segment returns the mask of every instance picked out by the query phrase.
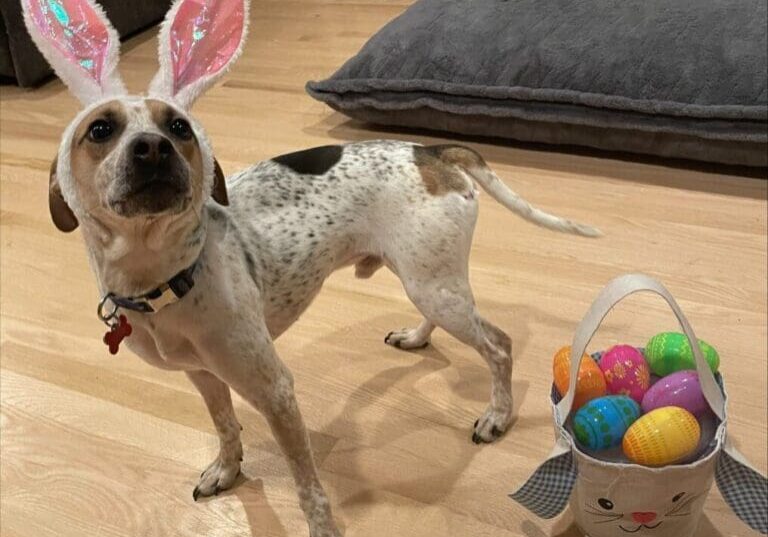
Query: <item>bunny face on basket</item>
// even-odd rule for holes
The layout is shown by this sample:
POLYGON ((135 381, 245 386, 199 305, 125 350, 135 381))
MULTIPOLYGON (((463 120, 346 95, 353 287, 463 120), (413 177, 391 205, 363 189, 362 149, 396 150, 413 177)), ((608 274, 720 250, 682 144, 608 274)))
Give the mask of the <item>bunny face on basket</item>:
POLYGON ((639 505, 633 499, 632 495, 620 494, 615 497, 601 497, 585 501, 585 512, 592 520, 594 524, 611 526, 626 533, 650 532, 665 523, 692 515, 691 507, 700 495, 692 494, 680 491, 673 494, 664 502, 662 510, 650 510, 647 506, 639 505))
MULTIPOLYGON (((687 461, 708 445, 713 433, 711 423, 713 415, 704 397, 695 368, 690 345, 683 334, 665 332, 652 337, 644 351, 628 345, 618 345, 593 358, 584 353, 579 368, 573 407, 575 413, 569 421, 569 428, 583 451, 597 459, 613 462, 631 462, 647 466, 658 467, 687 461)), ((567 393, 570 377, 570 347, 564 347, 556 353, 553 365, 554 385, 561 397, 567 393)), ((719 358, 714 348, 700 340, 700 347, 714 373, 718 370, 719 358)))

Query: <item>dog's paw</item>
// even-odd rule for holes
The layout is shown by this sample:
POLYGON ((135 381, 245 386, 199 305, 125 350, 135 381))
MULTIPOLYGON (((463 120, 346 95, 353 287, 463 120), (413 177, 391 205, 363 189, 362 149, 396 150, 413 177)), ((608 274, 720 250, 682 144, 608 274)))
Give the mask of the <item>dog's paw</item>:
POLYGON ((220 454, 208 467, 201 475, 200 480, 193 492, 193 498, 196 502, 198 498, 218 495, 219 493, 232 487, 240 473, 240 466, 241 456, 223 458, 220 454))
POLYGON ((385 337, 384 342, 387 344, 400 349, 407 350, 421 349, 427 347, 430 341, 430 335, 421 333, 418 329, 403 329, 398 331, 392 331, 385 337))
POLYGON ((489 407, 481 417, 475 422, 473 431, 472 440, 475 444, 488 443, 494 442, 504 434, 509 426, 511 419, 511 411, 505 411, 494 409, 489 407))

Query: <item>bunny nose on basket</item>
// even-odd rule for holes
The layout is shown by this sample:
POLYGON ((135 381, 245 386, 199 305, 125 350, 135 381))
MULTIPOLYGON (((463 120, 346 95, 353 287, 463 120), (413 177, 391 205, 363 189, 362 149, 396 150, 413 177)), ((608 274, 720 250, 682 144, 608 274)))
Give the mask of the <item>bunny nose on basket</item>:
POLYGON ((657 517, 656 513, 652 512, 635 512, 631 514, 634 521, 640 524, 645 524, 653 522, 657 517))

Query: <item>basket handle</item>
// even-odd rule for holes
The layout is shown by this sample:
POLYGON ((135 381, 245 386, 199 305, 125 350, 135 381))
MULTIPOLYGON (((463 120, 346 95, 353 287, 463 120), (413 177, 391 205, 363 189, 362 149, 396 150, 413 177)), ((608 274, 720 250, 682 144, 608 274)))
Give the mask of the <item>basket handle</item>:
POLYGON ((702 354, 694 331, 676 301, 665 287, 658 281, 644 274, 629 274, 615 278, 604 287, 577 328, 571 347, 570 361, 570 381, 568 391, 556 407, 559 423, 565 423, 572 409, 578 373, 582 357, 589 343, 605 317, 616 304, 631 294, 642 291, 649 291, 660 295, 671 307, 690 343, 695 359, 698 374, 703 393, 711 409, 722 422, 725 418, 725 400, 713 374, 702 354))

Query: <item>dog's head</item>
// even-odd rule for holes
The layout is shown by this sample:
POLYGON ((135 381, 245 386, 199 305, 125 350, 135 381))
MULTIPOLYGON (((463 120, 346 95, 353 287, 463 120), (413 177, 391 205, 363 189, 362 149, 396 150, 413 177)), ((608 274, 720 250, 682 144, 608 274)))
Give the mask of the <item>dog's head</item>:
POLYGON ((152 81, 147 96, 129 96, 117 71, 119 37, 99 6, 91 0, 22 0, 26 26, 35 43, 63 81, 85 107, 66 129, 56 158, 51 168, 49 202, 52 219, 60 230, 72 232, 84 218, 94 220, 111 229, 165 217, 171 219, 200 210, 210 195, 220 204, 227 204, 226 188, 223 175, 202 128, 189 114, 192 104, 225 73, 241 52, 247 31, 248 0, 177 0, 168 13, 159 34, 159 71, 152 81))

